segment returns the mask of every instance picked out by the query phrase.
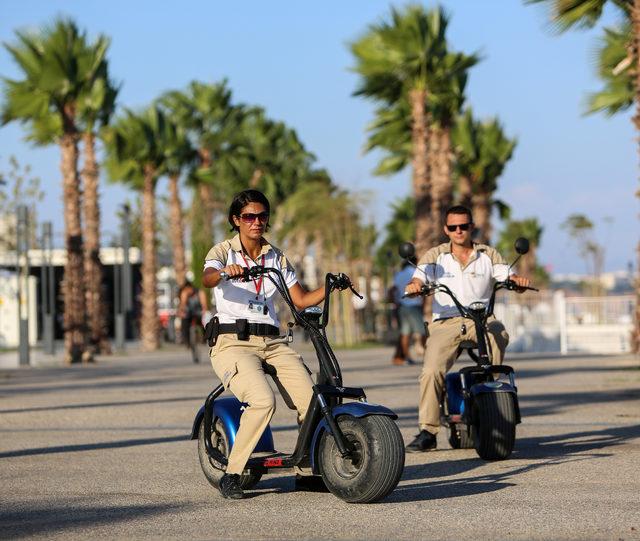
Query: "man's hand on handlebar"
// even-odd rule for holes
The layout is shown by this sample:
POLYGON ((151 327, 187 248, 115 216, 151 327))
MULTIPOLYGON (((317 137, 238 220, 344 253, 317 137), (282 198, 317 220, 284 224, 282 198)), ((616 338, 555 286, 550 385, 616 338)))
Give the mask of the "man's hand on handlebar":
POLYGON ((423 287, 425 284, 421 281, 415 278, 414 278, 405 286, 404 295, 402 296, 408 297, 420 295, 423 293, 423 287))
POLYGON ((509 281, 513 282, 517 286, 513 289, 519 293, 524 293, 527 289, 531 289, 530 285, 532 283, 528 278, 514 274, 509 277, 509 281))

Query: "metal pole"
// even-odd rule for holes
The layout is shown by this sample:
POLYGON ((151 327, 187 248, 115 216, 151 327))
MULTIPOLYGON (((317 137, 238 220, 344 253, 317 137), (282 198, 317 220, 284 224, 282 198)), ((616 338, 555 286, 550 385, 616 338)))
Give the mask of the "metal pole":
POLYGON ((18 266, 19 270, 18 277, 18 303, 19 325, 19 365, 29 365, 29 330, 28 326, 29 320, 29 284, 28 239, 28 211, 26 205, 19 205, 17 209, 17 240, 18 266), (25 286, 26 290, 24 297, 26 298, 26 314, 22 308, 22 287, 25 286), (24 265, 21 264, 21 255, 24 254, 24 265))
POLYGON ((123 205, 122 234, 123 261, 122 265, 121 312, 123 315, 123 323, 125 331, 125 338, 131 335, 129 328, 130 320, 130 313, 133 307, 132 296, 132 286, 131 267, 129 258, 130 238, 130 208, 128 204, 123 205))
POLYGON ((42 281, 48 286, 45 293, 46 297, 42 305, 46 307, 43 316, 43 343, 45 353, 52 355, 55 354, 54 319, 55 317, 55 286, 54 271, 52 259, 52 222, 44 222, 42 226, 43 238, 43 276, 46 276, 46 280, 42 281))
POLYGON ((114 278, 114 324, 115 344, 116 350, 124 350, 125 346, 125 325, 122 298, 123 300, 121 273, 122 275, 122 266, 119 262, 118 252, 119 252, 117 245, 114 250, 116 255, 113 266, 114 278))

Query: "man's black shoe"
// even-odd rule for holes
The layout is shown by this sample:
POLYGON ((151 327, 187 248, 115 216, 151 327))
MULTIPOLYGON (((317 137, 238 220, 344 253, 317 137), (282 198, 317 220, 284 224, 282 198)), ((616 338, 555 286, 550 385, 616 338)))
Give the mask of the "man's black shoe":
POLYGON ((220 480, 219 487, 221 494, 224 498, 231 499, 242 499, 244 494, 242 489, 240 485, 240 474, 224 474, 220 480))
POLYGON ((295 481, 295 491, 320 492, 329 492, 321 476, 317 476, 313 475, 307 476, 296 474, 295 481))
POLYGON ((406 451, 410 453, 420 452, 432 450, 436 449, 437 445, 437 440, 436 435, 431 433, 426 430, 421 430, 420 432, 410 444, 406 446, 406 451))

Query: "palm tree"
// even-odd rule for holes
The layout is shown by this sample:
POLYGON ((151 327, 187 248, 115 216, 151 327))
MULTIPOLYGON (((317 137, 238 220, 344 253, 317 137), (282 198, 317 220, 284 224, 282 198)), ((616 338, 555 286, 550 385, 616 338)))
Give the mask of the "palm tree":
POLYGON ((185 91, 169 91, 159 99, 163 107, 169 111, 176 122, 186 130, 196 148, 199 160, 195 173, 190 177, 197 182, 197 190, 205 212, 203 224, 203 234, 210 242, 213 237, 212 223, 213 219, 214 197, 211 185, 215 179, 214 167, 216 160, 224 158, 229 149, 228 146, 241 119, 240 109, 231 105, 231 90, 227 87, 227 83, 225 79, 220 83, 210 85, 193 80, 185 91))
POLYGON ((455 151, 455 163, 458 186, 459 202, 471 208, 478 233, 477 241, 487 244, 491 238, 491 213, 493 207, 497 207, 503 219, 508 217, 509 209, 504 203, 494 198, 493 194, 497 188, 497 181, 511 157, 517 143, 515 139, 507 138, 500 123, 497 119, 480 122, 473 120, 471 109, 467 109, 454 126, 452 134, 455 151))
POLYGON ((604 29, 605 34, 600 43, 595 56, 598 73, 605 85, 601 91, 588 95, 588 113, 603 112, 610 116, 627 109, 633 104, 635 93, 634 87, 636 63, 634 59, 634 52, 630 49, 631 39, 631 24, 626 20, 618 27, 604 29))
POLYGON ((501 231, 499 240, 497 244, 497 248, 510 263, 518 257, 514 247, 517 238, 524 237, 528 239, 530 243, 530 247, 529 252, 521 257, 518 266, 518 274, 526 277, 530 279, 538 286, 547 284, 549 280, 546 270, 539 265, 537 261, 537 251, 540 246, 542 235, 544 229, 540 224, 536 218, 528 218, 520 220, 511 220, 507 221, 505 228, 501 231))
POLYGON ((59 143, 61 150, 61 171, 63 179, 63 197, 67 259, 62 287, 64 302, 64 327, 66 362, 91 361, 91 352, 86 350, 86 311, 83 262, 83 236, 80 211, 80 179, 77 171, 79 130, 78 113, 82 106, 79 102, 86 95, 104 70, 108 40, 101 35, 93 43, 88 43, 86 35, 70 19, 59 19, 50 27, 44 27, 36 33, 16 32, 17 44, 5 46, 22 72, 23 79, 18 80, 4 79, 4 98, 2 106, 2 124, 17 120, 26 125, 29 132, 28 139, 40 145, 59 143))
POLYGON ((444 56, 446 49, 444 33, 448 20, 441 8, 425 13, 423 6, 411 5, 402 12, 392 8, 390 22, 383 21, 369 27, 368 32, 350 46, 357 63, 355 70, 362 78, 354 94, 371 98, 390 106, 403 97, 409 102, 411 125, 411 144, 413 176, 412 182, 416 208, 416 240, 420 250, 426 249, 431 237, 431 224, 429 218, 431 210, 431 180, 428 168, 428 133, 430 122, 429 113, 426 104, 429 92, 434 63, 444 56))
POLYGON ((168 124, 165 152, 166 164, 166 171, 169 181, 169 203, 170 232, 173 254, 173 265, 176 283, 181 287, 186 281, 186 265, 184 236, 185 232, 183 207, 179 191, 179 183, 181 174, 191 166, 197 158, 197 154, 191 145, 185 130, 179 125, 169 119, 168 124))
MULTIPOLYGON (((635 105, 635 112, 632 121, 637 131, 640 131, 640 0, 571 0, 527 0, 527 3, 536 3, 545 2, 550 6, 552 18, 559 30, 564 31, 572 27, 585 28, 593 27, 601 17, 605 5, 612 4, 620 10, 630 25, 629 40, 625 47, 631 60, 628 68, 624 69, 619 65, 621 69, 620 77, 631 77, 633 82, 633 101, 635 105)), ((636 308, 635 327, 632 337, 632 348, 635 353, 640 352, 640 275, 636 280, 636 308)), ((638 268, 640 268, 640 240, 637 247, 638 261, 638 268)), ((603 107, 607 112, 615 112, 610 107, 603 107)), ((608 83, 611 79, 607 77, 604 82, 608 83)), ((612 71, 611 76, 615 78, 616 74, 612 71)))
POLYGON ((95 352, 109 353, 110 349, 108 339, 108 327, 106 301, 102 285, 103 277, 103 268, 100 258, 100 211, 98 187, 99 183, 99 170, 96 155, 96 137, 101 127, 107 126, 114 111, 116 99, 119 89, 109 78, 107 61, 104 60, 91 83, 78 101, 78 114, 82 128, 82 139, 84 150, 83 168, 81 172, 83 184, 83 210, 85 225, 85 241, 84 262, 87 310, 89 331, 89 343, 95 352))
POLYGON ((107 154, 106 167, 111 180, 125 182, 135 189, 141 191, 142 197, 142 299, 141 332, 142 348, 147 351, 156 350, 159 345, 159 330, 157 312, 157 284, 156 227, 155 188, 158 178, 166 172, 168 142, 174 137, 171 133, 172 127, 161 110, 155 105, 137 114, 127 109, 124 115, 116 120, 105 136, 107 154))
MULTIPOLYGON (((392 132, 409 124, 413 190, 416 207, 416 240, 419 250, 424 250, 433 242, 435 229, 432 212, 440 213, 440 201, 433 202, 432 188, 433 176, 432 165, 438 164, 436 197, 442 197, 447 190, 448 151, 448 126, 431 138, 430 133, 434 128, 434 107, 443 107, 447 100, 439 101, 443 90, 450 92, 450 83, 478 61, 476 57, 449 53, 445 37, 449 17, 441 7, 426 11, 421 5, 409 5, 402 11, 391 8, 390 21, 370 26, 366 34, 350 46, 357 62, 355 70, 362 78, 355 94, 371 98, 383 104, 376 112, 383 117, 374 123, 373 128, 381 128, 391 122, 390 128, 392 132), (403 121, 399 113, 408 109, 408 114, 403 121), (388 114, 388 109, 397 106, 398 110, 388 114)), ((390 149, 389 161, 378 167, 379 172, 403 167, 406 162, 399 152, 406 148, 406 142, 391 142, 386 135, 381 134, 377 141, 370 141, 368 147, 381 146, 390 149)))

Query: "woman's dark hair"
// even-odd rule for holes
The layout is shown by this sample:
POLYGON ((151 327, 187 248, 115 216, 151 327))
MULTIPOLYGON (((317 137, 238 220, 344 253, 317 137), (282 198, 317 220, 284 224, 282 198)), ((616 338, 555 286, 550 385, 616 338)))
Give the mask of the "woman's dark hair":
POLYGON ((473 220, 471 210, 465 206, 461 205, 456 205, 449 208, 446 212, 444 219, 445 219, 445 225, 450 214, 463 215, 467 215, 469 218, 469 222, 473 224, 473 220))
MULTIPOLYGON (((261 203, 265 208, 267 213, 270 213, 270 205, 268 200, 262 192, 253 189, 249 189, 238 193, 234 197, 229 208, 228 221, 231 226, 231 231, 238 231, 239 229, 235 224, 233 220, 233 216, 239 216, 243 208, 250 203, 261 203)), ((268 230, 269 226, 268 221, 267 223, 266 230, 268 230)))

